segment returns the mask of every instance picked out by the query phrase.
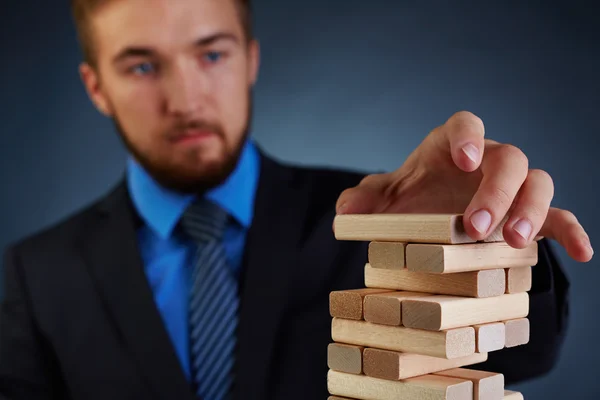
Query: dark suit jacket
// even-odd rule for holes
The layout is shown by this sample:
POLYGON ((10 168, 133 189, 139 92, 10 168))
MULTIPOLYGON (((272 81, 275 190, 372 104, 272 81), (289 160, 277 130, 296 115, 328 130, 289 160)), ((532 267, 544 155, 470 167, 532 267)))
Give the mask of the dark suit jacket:
MULTIPOLYGON (((121 183, 114 191, 90 207, 46 230, 9 247, 5 261, 5 296, 0 315, 0 398, 29 400, 44 399, 110 400, 131 399, 193 399, 192 395, 153 300, 138 251, 135 231, 137 222, 125 185, 121 183)), ((326 398, 327 346, 331 341, 328 296, 332 290, 364 287, 363 268, 367 258, 367 243, 336 241, 332 232, 335 202, 342 190, 357 184, 364 175, 345 171, 286 166, 261 154, 261 169, 254 220, 247 239, 241 287, 241 306, 235 399, 270 399, 301 400, 326 398)), ((540 244, 539 264, 535 267, 530 312, 532 335, 529 345, 492 353, 482 368, 504 373, 508 383, 546 373, 556 361, 566 325, 568 283, 547 242, 543 240, 540 244)))

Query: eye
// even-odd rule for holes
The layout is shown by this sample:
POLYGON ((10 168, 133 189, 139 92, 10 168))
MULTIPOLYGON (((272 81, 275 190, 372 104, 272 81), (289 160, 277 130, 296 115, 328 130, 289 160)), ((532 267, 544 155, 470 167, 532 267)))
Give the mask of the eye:
POLYGON ((145 62, 143 63, 137 64, 130 68, 129 70, 133 73, 139 75, 147 75, 153 72, 154 72, 155 68, 153 64, 149 62, 145 62))
POLYGON ((212 51, 205 53, 204 57, 208 62, 215 63, 219 61, 223 56, 223 53, 221 52, 215 51, 212 51))

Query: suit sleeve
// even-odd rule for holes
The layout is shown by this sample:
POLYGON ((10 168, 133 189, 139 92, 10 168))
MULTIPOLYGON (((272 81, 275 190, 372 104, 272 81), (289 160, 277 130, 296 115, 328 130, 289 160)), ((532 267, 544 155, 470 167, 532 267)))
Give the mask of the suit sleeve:
POLYGON ((487 361, 471 368, 503 373, 507 385, 544 375, 554 367, 558 359, 563 343, 568 324, 568 309, 569 283, 548 240, 544 239, 538 242, 539 256, 537 265, 532 268, 532 288, 530 292, 530 307, 528 316, 530 323, 530 340, 528 344, 489 353, 487 361))
POLYGON ((56 398, 52 394, 50 370, 43 342, 36 328, 27 294, 26 288, 19 263, 14 249, 9 249, 5 254, 3 285, 4 294, 0 309, 0 400, 48 400, 56 398))

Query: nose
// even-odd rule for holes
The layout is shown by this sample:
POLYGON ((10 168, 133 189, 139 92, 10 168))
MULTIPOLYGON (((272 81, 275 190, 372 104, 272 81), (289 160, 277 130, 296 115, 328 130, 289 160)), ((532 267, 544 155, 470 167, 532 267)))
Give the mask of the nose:
POLYGON ((207 78, 199 66, 195 63, 191 61, 185 60, 173 65, 165 83, 166 89, 166 108, 169 113, 179 116, 193 115, 199 113, 206 102, 206 97, 209 91, 209 83, 207 78))

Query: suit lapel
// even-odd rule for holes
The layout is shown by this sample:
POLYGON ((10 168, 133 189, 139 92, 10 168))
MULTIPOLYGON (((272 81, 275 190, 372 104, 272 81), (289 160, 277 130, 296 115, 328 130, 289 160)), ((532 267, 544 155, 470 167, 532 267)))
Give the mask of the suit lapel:
MULTIPOLYGON (((283 167, 261 153, 261 174, 257 190, 253 222, 247 237, 240 291, 241 298, 236 365, 237 376, 234 399, 239 400, 250 398, 265 399, 269 396, 270 374, 273 363, 275 342, 287 303, 289 279, 289 260, 294 260, 299 252, 302 235, 306 220, 309 192, 288 168, 283 167)), ((146 278, 137 245, 135 217, 125 185, 123 181, 99 206, 98 215, 89 229, 90 234, 81 240, 82 253, 126 348, 130 351, 146 381, 162 399, 195 400, 170 341, 146 278)))
POLYGON ((136 218, 131 205, 125 184, 123 182, 99 205, 98 214, 89 230, 89 235, 82 239, 82 251, 100 293, 124 343, 124 347, 130 351, 146 381, 154 390, 160 399, 194 399, 160 315, 155 305, 152 292, 148 284, 138 250, 135 226, 136 218))
POLYGON ((291 170, 277 164, 261 153, 261 174, 256 196, 254 217, 246 242, 245 267, 241 287, 241 297, 240 320, 238 329, 237 379, 234 399, 239 400, 250 398, 267 399, 269 395, 269 386, 273 385, 269 377, 277 334, 285 310, 288 291, 290 260, 296 259, 306 219, 308 190, 304 190, 302 183, 295 180, 291 170))

